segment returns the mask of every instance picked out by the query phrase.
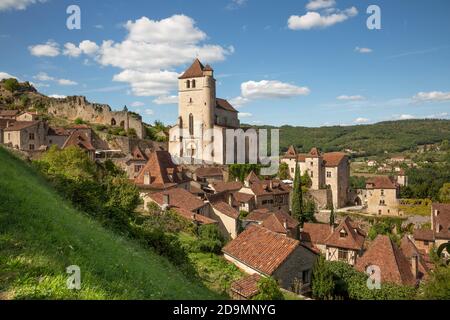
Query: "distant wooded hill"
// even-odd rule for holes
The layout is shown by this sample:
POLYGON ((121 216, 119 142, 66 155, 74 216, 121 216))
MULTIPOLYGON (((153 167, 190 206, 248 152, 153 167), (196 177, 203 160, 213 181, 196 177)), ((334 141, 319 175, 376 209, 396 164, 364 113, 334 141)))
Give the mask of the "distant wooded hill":
MULTIPOLYGON (((407 120, 383 122, 369 125, 341 126, 324 127, 316 128, 285 126, 280 127, 280 144, 281 152, 285 152, 290 145, 294 145, 299 152, 307 152, 313 147, 319 147, 323 152, 350 150, 356 151, 358 156, 369 156, 382 154, 386 151, 392 153, 413 150, 419 145, 439 143, 450 138, 450 120, 443 120, 426 119, 422 120, 407 120)), ((252 126, 256 128, 276 128, 272 126, 252 126)), ((250 127, 250 125, 243 125, 243 127, 250 127)))

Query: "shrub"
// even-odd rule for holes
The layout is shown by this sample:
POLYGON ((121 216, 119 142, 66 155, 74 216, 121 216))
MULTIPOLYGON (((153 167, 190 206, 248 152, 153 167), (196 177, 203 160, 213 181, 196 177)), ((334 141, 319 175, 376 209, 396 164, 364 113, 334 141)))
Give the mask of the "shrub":
POLYGON ((312 293, 314 298, 322 300, 329 299, 333 296, 333 291, 335 285, 333 279, 333 273, 329 269, 325 259, 322 254, 318 259, 315 265, 313 270, 312 281, 312 293))
POLYGON ((14 92, 19 89, 20 86, 18 80, 14 78, 9 78, 4 81, 4 85, 5 89, 11 92, 14 92))
POLYGON ((253 300, 284 300, 284 297, 281 291, 278 286, 277 282, 272 278, 269 278, 263 277, 259 280, 258 285, 259 292, 254 298, 253 296, 253 300))

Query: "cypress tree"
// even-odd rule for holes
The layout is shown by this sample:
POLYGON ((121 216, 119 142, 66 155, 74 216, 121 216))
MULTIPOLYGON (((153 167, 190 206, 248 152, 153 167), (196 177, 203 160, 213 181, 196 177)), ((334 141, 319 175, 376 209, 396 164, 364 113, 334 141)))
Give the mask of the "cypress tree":
POLYGON ((332 203, 331 206, 330 220, 329 222, 330 226, 333 226, 335 222, 334 206, 332 203))

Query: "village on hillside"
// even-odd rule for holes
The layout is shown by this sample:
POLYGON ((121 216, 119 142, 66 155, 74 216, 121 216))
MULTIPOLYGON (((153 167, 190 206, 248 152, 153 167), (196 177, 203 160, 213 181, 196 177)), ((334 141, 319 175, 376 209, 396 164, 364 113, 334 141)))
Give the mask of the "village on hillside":
MULTIPOLYGON (((239 111, 225 99, 220 98, 213 67, 196 59, 178 78, 178 112, 170 126, 145 124, 141 117, 124 107, 123 111, 112 111, 109 106, 90 103, 83 97, 50 98, 40 94, 29 84, 10 79, 1 80, 0 121, 0 146, 30 163, 40 163, 39 169, 54 178, 50 169, 59 155, 70 166, 71 157, 86 157, 89 162, 107 170, 111 164, 125 177, 122 181, 140 195, 132 212, 143 221, 157 221, 163 230, 187 239, 182 248, 192 247, 198 241, 198 252, 209 252, 224 269, 233 268, 233 275, 217 279, 204 267, 200 277, 212 287, 221 282, 220 292, 231 299, 248 300, 265 294, 262 284, 266 279, 285 298, 300 299, 368 299, 388 287, 394 295, 382 294, 389 299, 413 298, 434 277, 434 273, 449 261, 450 225, 449 181, 442 185, 439 198, 417 198, 412 193, 410 171, 428 163, 420 157, 430 152, 441 153, 448 149, 448 142, 419 146, 416 151, 356 159, 351 149, 327 152, 316 146, 309 150, 299 150, 298 146, 290 146, 277 158, 278 172, 272 175, 263 175, 261 162, 227 163, 227 129, 240 130, 239 111), (378 288, 362 292, 349 292, 331 283, 335 274, 353 275, 344 281, 359 281, 365 285, 368 278, 379 281, 378 288), (202 151, 211 143, 221 146, 222 150, 202 151), (210 137, 203 133, 208 130, 214 132, 210 137)), ((244 152, 248 153, 250 144, 245 137, 244 152)))

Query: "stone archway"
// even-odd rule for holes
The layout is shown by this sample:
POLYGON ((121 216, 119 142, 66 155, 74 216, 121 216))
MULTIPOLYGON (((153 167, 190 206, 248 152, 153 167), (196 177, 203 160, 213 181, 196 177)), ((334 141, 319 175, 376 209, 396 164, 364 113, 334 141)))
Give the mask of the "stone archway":
POLYGON ((360 197, 358 196, 356 197, 354 202, 355 206, 360 206, 362 205, 362 201, 360 197))
POLYGON ((115 119, 113 117, 111 120, 111 126, 116 126, 117 123, 115 119))

